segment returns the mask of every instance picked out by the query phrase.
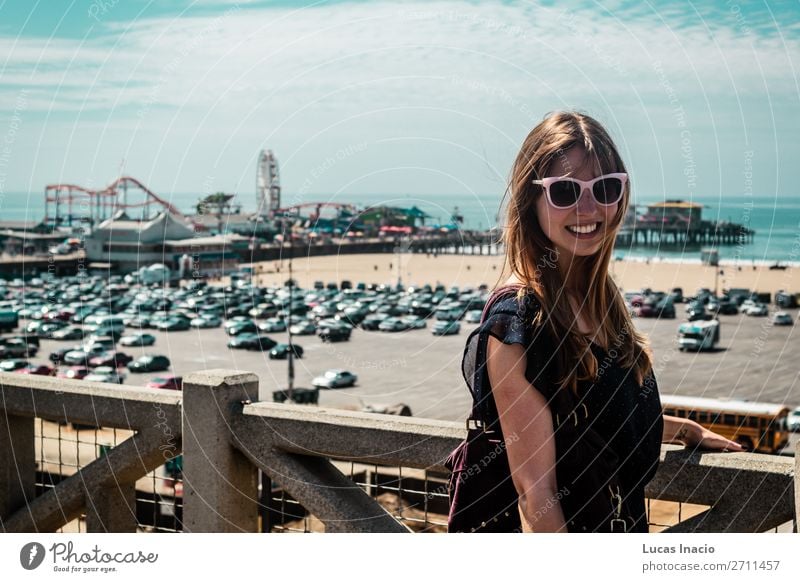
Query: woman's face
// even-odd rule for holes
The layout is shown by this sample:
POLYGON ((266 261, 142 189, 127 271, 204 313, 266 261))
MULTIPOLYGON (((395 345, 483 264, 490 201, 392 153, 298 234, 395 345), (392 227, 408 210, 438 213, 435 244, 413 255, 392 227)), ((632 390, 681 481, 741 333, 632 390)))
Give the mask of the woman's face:
MULTIPOLYGON (((618 208, 619 202, 611 206, 598 205, 592 193, 587 189, 583 189, 578 204, 568 209, 561 209, 551 206, 544 192, 538 199, 536 205, 537 217, 542 230, 553 244, 557 253, 559 265, 563 267, 569 265, 573 257, 594 255, 598 251, 618 208), (585 234, 576 233, 572 227, 590 227, 597 225, 592 232, 585 234)), ((545 177, 569 176, 582 180, 590 180, 601 175, 599 167, 595 167, 586 156, 582 147, 576 145, 565 152, 554 161, 545 177)))

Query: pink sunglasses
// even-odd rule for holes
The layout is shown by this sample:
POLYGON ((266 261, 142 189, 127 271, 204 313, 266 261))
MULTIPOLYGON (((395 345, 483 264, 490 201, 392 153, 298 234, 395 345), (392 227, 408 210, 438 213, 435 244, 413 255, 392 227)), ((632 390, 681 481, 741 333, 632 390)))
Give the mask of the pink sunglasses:
POLYGON ((603 175, 589 181, 580 180, 569 177, 548 177, 541 180, 532 180, 533 184, 543 186, 549 202, 553 207, 560 209, 569 209, 577 204, 584 189, 589 189, 597 203, 602 206, 611 206, 619 202, 623 195, 628 176, 626 173, 612 173, 603 175))

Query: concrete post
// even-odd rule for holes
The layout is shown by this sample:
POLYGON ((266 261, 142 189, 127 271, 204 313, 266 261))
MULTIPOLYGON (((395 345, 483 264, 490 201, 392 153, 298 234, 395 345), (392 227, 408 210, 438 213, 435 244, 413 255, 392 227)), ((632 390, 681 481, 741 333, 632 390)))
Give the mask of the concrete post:
POLYGON ((23 508, 35 498, 35 470, 36 472, 34 418, 8 415, 4 409, 0 414, 0 531, 5 531, 5 524, 8 518, 18 510, 23 508))
POLYGON ((185 376, 183 384, 183 416, 182 425, 184 453, 183 475, 184 483, 184 516, 183 527, 185 532, 258 532, 258 520, 257 469, 242 453, 232 446, 231 422, 242 410, 244 402, 258 399, 258 378, 255 374, 223 370, 211 370, 185 376))
POLYGON ((86 501, 87 514, 86 523, 87 533, 135 533, 137 528, 135 483, 119 483, 95 489, 86 501))
POLYGON ((794 489, 795 526, 794 530, 796 534, 800 529, 800 441, 797 442, 795 453, 794 489))

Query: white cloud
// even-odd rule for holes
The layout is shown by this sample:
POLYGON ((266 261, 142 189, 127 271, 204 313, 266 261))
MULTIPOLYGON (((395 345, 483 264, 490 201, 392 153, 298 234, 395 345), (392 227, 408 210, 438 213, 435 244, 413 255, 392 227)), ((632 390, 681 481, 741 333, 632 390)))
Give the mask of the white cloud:
MULTIPOLYGON (((411 75, 475 78, 510 92, 542 85, 569 100, 589 90, 615 96, 627 93, 629 83, 641 84, 640 90, 658 92, 653 63, 659 60, 672 85, 694 91, 758 90, 767 80, 772 90, 790 90, 793 83, 791 54, 798 54, 796 39, 744 37, 735 29, 716 26, 710 35, 703 20, 676 30, 660 24, 658 18, 612 11, 613 16, 518 6, 437 2, 399 5, 383 3, 347 4, 296 10, 232 8, 215 16, 149 20, 115 25, 116 45, 106 38, 85 42, 24 40, 12 48, 12 39, 0 39, 0 50, 10 55, 2 84, 29 85, 43 92, 60 93, 53 105, 73 110, 74 103, 88 97, 90 108, 141 104, 143 88, 162 105, 205 108, 229 90, 245 108, 269 95, 288 105, 311 100, 316 96, 359 85, 359 95, 372 101, 387 96, 380 79, 411 75), (104 101, 95 93, 99 84, 104 101)), ((444 83, 438 92, 417 95, 423 100, 453 99, 468 103, 470 95, 459 94, 450 83, 444 83)), ((480 104, 488 100, 480 92, 471 97, 480 104)), ((406 89, 416 92, 412 82, 406 89)))
MULTIPOLYGON (((622 134, 623 130, 633 151, 640 141, 662 139, 640 133, 646 129, 675 131, 672 108, 683 105, 692 125, 707 128, 718 141, 716 117, 736 120, 740 97, 748 118, 796 111, 798 42, 796 25, 768 34, 769 23, 751 21, 746 35, 735 18, 699 18, 666 6, 661 13, 620 3, 609 5, 607 14, 588 5, 569 11, 527 5, 449 2, 391 3, 365 2, 298 9, 231 7, 214 16, 152 19, 108 25, 104 37, 81 40, 0 39, 0 52, 9 58, 0 75, 1 96, 28 86, 28 112, 64 112, 71 121, 51 117, 36 138, 65 144, 74 131, 94 164, 108 163, 105 155, 134 159, 136 151, 159 152, 171 160, 169 172, 202 158, 206 166, 241 164, 242 172, 263 143, 280 143, 283 157, 301 167, 333 145, 408 136, 452 140, 478 150, 490 143, 489 155, 502 170, 519 139, 546 111, 561 107, 591 108, 622 134), (129 143, 108 143, 107 131, 126 127, 129 143)), ((7 111, 10 101, 0 98, 0 114, 7 111)), ((327 178, 349 180, 335 169, 327 178)), ((191 178, 183 177, 175 187, 186 188, 191 178)))

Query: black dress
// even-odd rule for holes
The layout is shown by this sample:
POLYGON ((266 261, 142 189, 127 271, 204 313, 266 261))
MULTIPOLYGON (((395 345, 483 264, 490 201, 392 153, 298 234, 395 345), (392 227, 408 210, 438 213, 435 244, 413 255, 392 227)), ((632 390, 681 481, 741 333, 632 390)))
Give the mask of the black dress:
POLYGON ((557 461, 556 470, 560 503, 569 531, 611 531, 648 532, 643 488, 654 475, 658 466, 663 426, 663 419, 656 380, 652 372, 640 386, 631 370, 620 367, 613 345, 607 351, 595 344, 590 345, 598 361, 598 372, 595 382, 579 382, 577 395, 557 389, 552 355, 556 345, 544 326, 536 327, 532 320, 540 308, 538 301, 530 294, 518 299, 513 292, 504 294, 491 306, 482 323, 468 338, 461 368, 475 403, 472 416, 477 417, 494 430, 500 431, 498 415, 491 392, 485 363, 488 337, 492 336, 507 344, 520 344, 526 348, 526 377, 547 399, 553 418, 557 461), (612 502, 623 515, 598 515, 598 508, 608 507, 607 493, 595 490, 614 488, 612 502), (605 498, 590 499, 596 494, 605 498))

